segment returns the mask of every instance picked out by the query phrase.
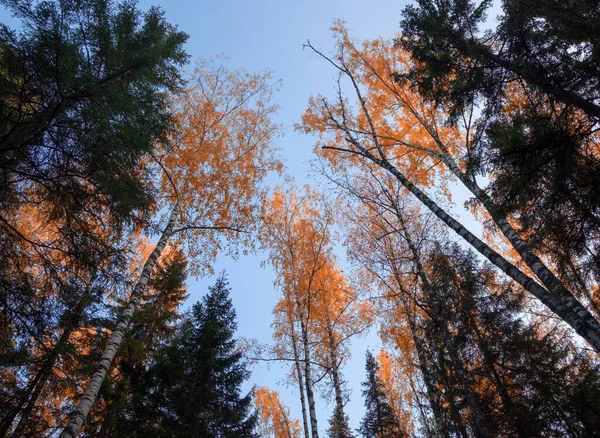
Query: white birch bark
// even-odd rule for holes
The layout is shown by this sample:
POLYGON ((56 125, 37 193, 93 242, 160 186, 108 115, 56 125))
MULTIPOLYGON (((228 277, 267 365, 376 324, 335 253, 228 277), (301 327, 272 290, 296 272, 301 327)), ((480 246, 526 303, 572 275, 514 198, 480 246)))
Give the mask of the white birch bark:
POLYGON ((292 343, 295 367, 295 369, 298 381, 299 390, 301 406, 303 425, 303 429, 305 438, 309 438, 309 428, 308 424, 306 408, 305 391, 303 380, 303 374, 301 368, 300 357, 298 352, 298 348, 295 329, 294 328, 294 323, 290 317, 289 321, 291 330, 292 343))
POLYGON ((318 428, 315 404, 314 394, 312 386, 311 368, 310 363, 309 344, 307 328, 305 322, 301 319, 301 332, 304 349, 304 373, 307 397, 309 409, 309 413, 311 429, 311 438, 318 438, 318 428))
POLYGON ((172 234, 176 222, 177 204, 171 212, 167 225, 159 239, 155 248, 145 262, 141 275, 132 292, 129 302, 123 311, 107 345, 99 361, 95 372, 89 382, 81 399, 70 415, 69 421, 59 438, 75 438, 83 425, 92 407, 96 400, 101 386, 116 354, 122 343, 124 336, 128 330, 131 318, 137 307, 142 297, 154 267, 172 234))

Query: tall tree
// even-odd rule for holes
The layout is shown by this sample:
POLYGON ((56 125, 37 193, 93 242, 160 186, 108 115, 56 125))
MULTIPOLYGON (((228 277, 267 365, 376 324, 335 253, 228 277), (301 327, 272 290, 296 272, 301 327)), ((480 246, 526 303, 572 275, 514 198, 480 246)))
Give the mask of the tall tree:
POLYGON ((473 436, 482 432, 482 422, 490 436, 534 436, 546 434, 585 434, 596 426, 585 405, 597 388, 595 382, 597 371, 592 356, 576 348, 562 329, 532 314, 530 323, 525 324, 522 315, 526 310, 522 293, 510 289, 510 285, 499 281, 490 266, 478 264, 472 254, 457 247, 429 243, 442 239, 442 235, 435 236, 427 226, 419 225, 419 215, 407 208, 406 202, 401 210, 397 209, 398 201, 388 204, 386 192, 369 196, 364 190, 368 183, 361 187, 364 194, 362 200, 377 214, 352 217, 351 246, 353 257, 360 261, 381 286, 386 298, 393 306, 384 313, 384 328, 388 341, 404 358, 414 348, 435 420, 426 432, 428 436, 473 436), (580 384, 589 384, 585 404, 572 404, 573 398, 581 395, 580 384), (406 324, 412 334, 412 344, 404 334, 406 324), (543 391, 536 382, 547 382, 543 391), (413 287, 415 274, 420 281, 413 287), (479 411, 479 421, 474 414, 475 410, 479 411), (528 391, 522 391, 525 381, 528 391))
POLYGON ((241 395, 241 384, 248 378, 249 373, 234 335, 237 327, 236 314, 229 294, 230 290, 225 275, 222 274, 201 301, 195 304, 177 328, 176 334, 158 350, 154 360, 148 371, 149 378, 144 388, 140 388, 144 395, 132 418, 123 418, 124 423, 131 422, 141 424, 129 433, 135 436, 145 436, 149 433, 181 437, 253 437, 257 418, 252 411, 252 394, 241 395))
POLYGON ((276 84, 270 83, 270 73, 250 74, 240 71, 230 71, 221 63, 212 61, 199 64, 190 80, 191 85, 171 103, 177 112, 167 145, 156 153, 156 172, 162 171, 162 178, 156 183, 164 202, 158 205, 168 211, 162 221, 163 229, 154 249, 145 261, 142 271, 98 364, 97 368, 75 408, 63 433, 64 437, 74 436, 81 427, 97 397, 101 385, 121 344, 156 262, 169 241, 182 244, 186 248, 191 273, 196 274, 209 269, 218 251, 226 247, 234 254, 234 246, 241 241, 250 244, 252 231, 256 224, 260 208, 261 182, 270 171, 280 170, 281 166, 274 155, 271 140, 277 129, 269 119, 276 109, 271 100, 276 84), (221 231, 221 237, 214 232, 221 231))
POLYGON ((19 375, 23 385, 16 385, 11 401, 0 421, 0 434, 4 436, 18 416, 19 427, 40 422, 29 418, 52 376, 54 366, 66 358, 71 336, 87 323, 94 311, 102 311, 106 295, 123 278, 130 242, 122 241, 125 233, 144 223, 145 212, 153 203, 151 187, 145 181, 148 174, 144 158, 152 151, 155 142, 162 142, 170 121, 167 94, 179 90, 183 84, 178 70, 188 58, 182 48, 187 36, 165 20, 161 10, 155 7, 144 13, 129 2, 97 1, 65 2, 27 2, 3 1, 2 5, 20 22, 17 32, 2 24, 0 30, 0 233, 2 242, 0 251, 3 328, 20 335, 2 345, 3 362, 19 375), (32 354, 26 359, 13 360, 23 347, 32 354))
POLYGON ((520 236, 528 236, 528 244, 551 261, 560 280, 589 304, 590 308, 598 314, 598 242, 600 231, 600 203, 595 188, 598 184, 598 97, 599 72, 597 67, 598 29, 596 24, 600 10, 594 1, 563 1, 502 1, 503 14, 499 16, 498 24, 485 32, 479 30, 485 22, 485 13, 492 3, 421 1, 403 11, 401 45, 411 52, 416 61, 406 74, 425 96, 448 110, 456 124, 474 107, 482 108, 481 115, 473 125, 479 132, 472 138, 466 162, 468 172, 493 175, 488 192, 499 210, 494 213, 508 215, 520 236))
POLYGON ((405 432, 401 427, 390 406, 385 391, 385 387, 379 376, 379 365, 370 351, 366 351, 366 363, 365 367, 367 375, 367 379, 361 384, 364 388, 362 392, 365 402, 366 412, 361 424, 359 431, 366 438, 402 437, 407 436, 405 432))
POLYGON ((598 86, 600 79, 598 64, 598 31, 597 21, 600 16, 600 9, 595 1, 575 0, 566 2, 533 0, 521 1, 509 0, 502 2, 503 14, 499 18, 498 27, 486 33, 480 31, 492 2, 454 1, 420 0, 404 9, 402 23, 402 44, 413 53, 417 61, 411 73, 425 92, 440 99, 449 98, 454 105, 468 105, 474 94, 497 98, 494 94, 504 92, 503 87, 514 78, 522 79, 563 103, 577 107, 596 119, 600 117, 598 86))
MULTIPOLYGON (((384 41, 376 41, 361 50, 351 41, 343 28, 335 27, 340 34, 336 61, 326 57, 349 83, 357 98, 357 107, 352 106, 342 94, 341 84, 334 102, 321 97, 311 100, 310 106, 303 118, 302 130, 316 132, 326 139, 324 155, 339 169, 346 170, 349 163, 371 169, 378 168, 393 175, 401 184, 441 220, 489 260, 539 299, 551 310, 572 326, 574 330, 596 349, 600 349, 600 324, 583 304, 573 295, 523 239, 517 234, 504 214, 477 184, 457 163, 451 154, 459 145, 460 131, 442 126, 444 114, 413 93, 394 78, 398 64, 406 69, 409 63, 406 53, 387 52, 384 41), (475 196, 522 259, 543 284, 540 284, 473 234, 465 227, 449 215, 424 189, 435 181, 436 176, 443 176, 447 171, 457 177, 475 196), (367 94, 363 94, 363 86, 366 86, 367 94)), ((467 151, 471 136, 467 128, 466 139, 467 151)))
POLYGON ((264 218, 264 227, 261 233, 261 243, 269 252, 269 258, 278 276, 277 282, 283 289, 284 299, 288 302, 285 306, 286 311, 293 312, 292 321, 299 326, 299 332, 302 348, 303 374, 309 413, 311 437, 318 438, 317 412, 315 405, 313 372, 313 349, 311 345, 313 340, 313 313, 319 291, 319 279, 331 258, 330 227, 333 221, 331 211, 325 208, 323 198, 306 186, 303 195, 293 188, 285 192, 275 192, 272 200, 268 201, 264 218))
MULTIPOLYGON (((137 429, 145 430, 145 421, 155 413, 151 409, 145 411, 143 401, 147 391, 146 386, 151 379, 148 367, 155 359, 161 348, 173 338, 180 317, 178 308, 187 297, 185 283, 187 275, 187 265, 184 252, 181 248, 169 251, 157 264, 141 303, 139 310, 132 319, 132 328, 127 335, 123 346, 115 360, 115 366, 107 378, 99 395, 99 401, 84 429, 86 434, 100 438, 130 436, 137 433, 137 429)), ((79 372, 84 378, 88 378, 89 364, 79 372)), ((91 354, 86 357, 89 362, 95 360, 96 356, 91 354)), ((114 311, 118 311, 121 307, 117 305, 114 311)), ((114 323, 110 319, 109 328, 114 323)))

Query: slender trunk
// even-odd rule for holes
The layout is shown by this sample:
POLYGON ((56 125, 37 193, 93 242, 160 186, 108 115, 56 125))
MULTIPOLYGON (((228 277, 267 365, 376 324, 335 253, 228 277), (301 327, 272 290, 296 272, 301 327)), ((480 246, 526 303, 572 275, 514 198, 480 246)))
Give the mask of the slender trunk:
POLYGON ((312 384, 310 361, 310 355, 308 335, 306 324, 302 319, 302 314, 301 317, 301 328, 304 351, 304 373, 309 410, 309 414, 311 426, 311 438, 318 438, 318 429, 315 404, 313 389, 312 384))
POLYGON ((345 421, 343 397, 341 387, 341 382, 339 374, 337 347, 333 334, 333 329, 328 326, 328 338, 330 350, 331 374, 334 388, 335 400, 336 404, 335 411, 340 421, 345 421))
POLYGON ((48 355, 33 380, 29 383, 25 393, 18 404, 0 425, 0 437, 7 435, 10 427, 19 413, 21 413, 18 425, 10 436, 18 437, 22 436, 25 428, 29 422, 30 416, 46 384, 52 373, 53 368, 58 358, 63 351, 73 331, 79 323, 81 315, 87 303, 87 299, 83 298, 78 301, 77 306, 66 313, 64 319, 63 330, 59 339, 53 349, 48 355))
POLYGON ((0 437, 8 436, 8 432, 12 424, 18 415, 29 400, 31 395, 38 383, 42 379, 44 374, 45 364, 43 364, 39 369, 37 373, 33 379, 29 382, 26 389, 24 393, 19 400, 16 406, 13 407, 0 424, 0 437))
POLYGON ((100 359, 96 370, 89 382, 82 397, 76 407, 71 413, 69 421, 59 438, 75 438, 81 428, 97 398, 102 383, 107 373, 129 327, 131 318, 142 296, 157 261, 171 236, 176 222, 177 203, 171 212, 167 225, 159 239, 157 244, 145 263, 140 277, 133 290, 128 303, 123 311, 107 345, 100 359))
POLYGON ((303 429, 305 438, 309 438, 309 431, 306 408, 306 404, 304 388, 303 377, 298 349, 296 335, 294 327, 293 321, 290 320, 292 339, 292 344, 294 359, 296 373, 298 381, 301 405, 303 425, 303 429))
POLYGON ((23 410, 18 424, 11 436, 16 438, 24 435, 25 430, 30 421, 30 417, 45 386, 52 373, 54 365, 59 356, 61 351, 63 350, 69 339, 73 330, 74 326, 71 325, 65 328, 57 344, 46 360, 39 375, 39 379, 32 394, 23 410))
POLYGON ((410 387, 410 389, 414 396, 416 404, 418 408, 420 416, 420 420, 423 425, 424 429, 424 436, 427 438, 439 438, 440 434, 436 432, 435 419, 433 426, 430 422, 428 414, 426 413, 425 406, 422 396, 424 394, 417 387, 412 376, 410 376, 408 380, 410 387))
POLYGON ((293 438, 292 434, 291 425, 290 421, 283 406, 279 402, 278 405, 285 422, 285 429, 287 436, 287 438, 293 438))
MULTIPOLYGON (((596 319, 573 295, 556 276, 541 260, 533 251, 529 245, 522 239, 508 221, 505 215, 484 190, 480 188, 478 184, 467 176, 456 164, 441 140, 435 136, 435 140, 442 153, 444 161, 451 171, 467 188, 485 208, 494 222, 531 270, 552 295, 573 311, 588 320, 589 327, 595 327, 596 335, 600 335, 600 324, 596 319)), ((590 343, 598 351, 597 347, 590 343)))
MULTIPOLYGON (((600 352, 600 324, 584 306, 572 294, 568 297, 554 295, 525 274, 469 231, 464 226, 449 215, 423 192, 408 180, 404 174, 386 160, 379 159, 355 142, 354 144, 361 149, 361 153, 376 164, 389 172, 408 190, 433 213, 475 249, 501 270, 535 296, 554 313, 566 322, 597 351, 600 352)), ((534 266, 538 272, 542 269, 541 261, 534 266)), ((543 279, 548 280, 550 276, 544 275, 543 279)))
MULTIPOLYGON (((464 364, 456 348, 454 340, 448 328, 446 321, 438 315, 443 338, 451 360, 452 360, 452 366, 456 374, 462 390, 472 415, 474 425, 473 430, 474 436, 485 438, 493 436, 488 430, 486 420, 482 410, 481 402, 478 394, 471 389, 473 385, 471 380, 464 366, 464 364)), ((438 309, 437 313, 440 309, 439 303, 436 305, 438 309)))
POLYGON ((403 303, 407 316, 407 318, 415 346, 420 371, 424 381, 430 405, 433 412, 436 431, 439 435, 445 438, 449 438, 449 434, 444 421, 442 413, 443 411, 439 403, 439 399, 435 387, 435 376, 432 375, 432 371, 430 367, 432 364, 428 362, 425 356, 425 351, 413 317, 410 312, 407 303, 403 303))
POLYGON ((396 208, 396 212, 403 229, 403 235, 412 254, 416 268, 425 292, 432 306, 433 311, 432 314, 436 323, 440 329, 454 369, 472 414, 474 424, 475 428, 474 432, 475 436, 484 438, 491 437, 491 433, 489 432, 479 397, 472 389, 472 383, 470 379, 458 352, 452 335, 448 327, 448 322, 443 313, 442 306, 435 292, 432 287, 421 260, 420 254, 405 226, 403 217, 396 208))
MULTIPOLYGON (((415 321, 414 316, 403 292, 399 297, 406 314, 416 351, 419 367, 425 386, 430 405, 433 412, 436 428, 436 432, 443 437, 449 437, 449 436, 442 413, 443 411, 439 403, 439 399, 435 387, 436 377, 432 374, 431 363, 427 361, 426 356, 425 349, 419 334, 415 321)), ((391 254, 390 261, 392 264, 392 272, 397 285, 401 292, 405 291, 397 266, 391 261, 396 258, 395 254, 391 254)), ((403 220, 399 211, 397 213, 404 228, 403 220)))

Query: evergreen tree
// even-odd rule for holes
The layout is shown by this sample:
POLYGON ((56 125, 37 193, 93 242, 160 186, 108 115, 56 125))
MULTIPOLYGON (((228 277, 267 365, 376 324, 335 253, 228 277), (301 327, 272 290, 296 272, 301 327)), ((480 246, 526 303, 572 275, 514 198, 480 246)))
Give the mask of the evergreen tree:
POLYGON ((342 411, 336 406, 333 414, 329 421, 330 426, 327 432, 329 438, 353 438, 354 436, 351 429, 349 425, 349 419, 347 414, 342 411))
POLYGON ((473 125, 479 132, 469 141, 466 164, 472 177, 478 172, 492 176, 488 192, 496 207, 492 215, 514 218, 514 227, 532 249, 552 260, 558 279, 599 318, 600 314, 600 294, 596 291, 600 277, 600 204, 597 144, 597 129, 600 116, 599 91, 600 3, 587 0, 506 0, 502 2, 503 12, 496 27, 484 32, 479 31, 491 2, 418 0, 417 4, 406 7, 403 14, 401 44, 410 52, 416 61, 408 75, 398 75, 397 80, 412 79, 424 95, 445 107, 456 122, 473 113, 474 105, 483 109, 481 117, 473 125))
POLYGON ((256 423, 256 414, 251 412, 252 394, 240 395, 240 386, 249 374, 233 336, 237 327, 235 310, 229 297, 229 287, 224 273, 201 301, 194 304, 190 313, 185 316, 172 341, 158 352, 154 363, 148 371, 149 378, 143 399, 132 417, 126 420, 140 425, 131 431, 131 436, 146 436, 151 435, 179 437, 254 437, 253 429, 256 423))
POLYGON ((465 415, 460 402, 466 389, 476 392, 481 401, 486 424, 494 436, 592 436, 599 426, 597 415, 590 415, 599 408, 597 400, 600 395, 598 366, 588 354, 575 350, 568 335, 560 328, 533 321, 527 324, 522 317, 524 311, 524 296, 498 280, 490 265, 479 264, 473 252, 463 250, 457 244, 444 246, 437 244, 428 259, 432 291, 438 301, 443 302, 443 316, 452 329, 452 342, 459 355, 452 361, 447 358, 447 339, 440 335, 434 321, 426 321, 427 340, 433 361, 427 367, 435 369, 440 377, 438 382, 444 389, 438 392, 444 406, 461 411, 458 416, 449 411, 446 417, 451 419, 450 431, 463 425, 471 431, 477 429, 469 415, 465 415), (469 388, 462 388, 455 373, 457 359, 469 373, 469 388))
POLYGON ((405 437, 406 433, 402 429, 388 401, 384 386, 378 375, 379 366, 371 352, 367 350, 366 355, 366 362, 367 380, 361 384, 365 389, 361 392, 365 398, 366 413, 360 425, 359 432, 366 438, 394 438, 405 437))
POLYGON ((16 31, 0 23, 0 316, 0 437, 12 431, 16 435, 44 435, 60 421, 76 382, 66 391, 64 375, 70 375, 74 352, 85 349, 80 334, 100 328, 93 320, 107 312, 104 299, 121 293, 131 243, 126 239, 132 229, 144 222, 155 199, 149 184, 148 160, 156 144, 163 141, 171 123, 171 109, 167 103, 169 94, 177 92, 183 83, 178 70, 188 58, 182 48, 187 36, 165 20, 163 12, 156 7, 142 13, 132 1, 96 0, 66 1, 30 1, 0 0, 0 8, 19 22, 16 31))

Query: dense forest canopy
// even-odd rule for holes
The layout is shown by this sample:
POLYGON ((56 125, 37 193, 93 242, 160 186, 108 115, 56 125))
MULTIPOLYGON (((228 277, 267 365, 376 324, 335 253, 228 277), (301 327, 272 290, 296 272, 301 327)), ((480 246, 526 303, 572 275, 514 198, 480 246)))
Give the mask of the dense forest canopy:
POLYGON ((286 125, 278 120, 280 81, 268 70, 253 72, 233 67, 224 55, 198 60, 186 52, 189 38, 158 6, 145 9, 132 0, 0 0, 11 20, 0 24, 0 437, 128 437, 141 436, 318 438, 595 436, 600 430, 600 52, 600 3, 589 0, 503 0, 417 0, 399 11, 396 37, 356 39, 342 20, 332 22, 333 47, 307 42, 297 53, 325 66, 330 86, 315 90, 294 130, 315 143, 310 180, 300 186, 287 171, 286 125), (208 292, 191 304, 190 279, 213 276, 218 259, 256 255, 273 277, 272 291, 255 291, 252 286, 260 271, 234 289, 225 271, 212 279, 208 292), (258 307, 273 293, 270 343, 237 333, 239 314, 233 293, 250 294, 258 307), (255 385, 251 371, 269 365, 285 371, 284 380, 255 385), (452 204, 456 194, 468 193, 465 206, 484 230, 478 234, 452 204), (378 343, 376 351, 355 348, 366 336, 378 343), (350 365, 365 357, 364 376, 350 372, 350 365), (356 398, 365 404, 361 416, 350 407, 356 398))

